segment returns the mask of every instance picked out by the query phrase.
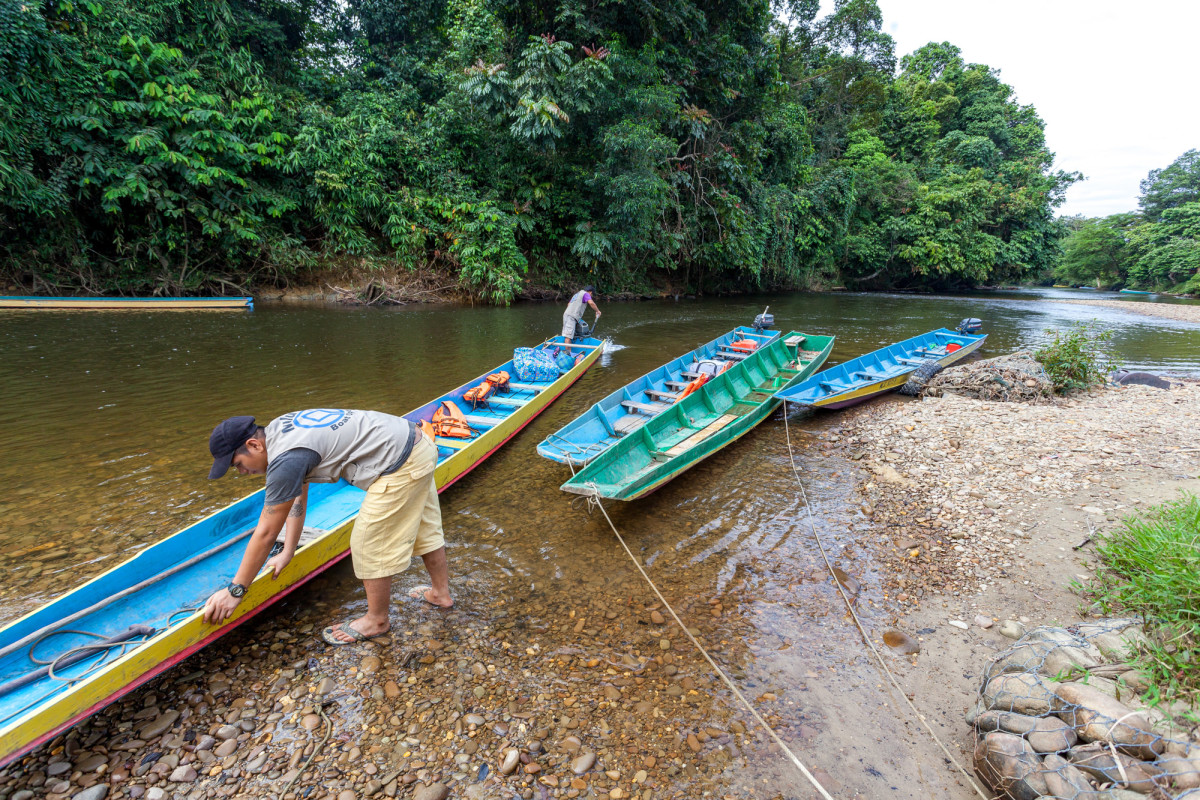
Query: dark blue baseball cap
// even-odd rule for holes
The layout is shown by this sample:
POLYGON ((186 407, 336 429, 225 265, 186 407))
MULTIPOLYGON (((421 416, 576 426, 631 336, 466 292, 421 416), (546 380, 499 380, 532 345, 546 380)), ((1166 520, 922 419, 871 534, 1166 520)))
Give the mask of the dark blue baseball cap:
POLYGON ((237 449, 243 446, 247 440, 253 437, 258 428, 253 416, 239 416, 225 419, 215 427, 210 437, 209 449, 214 461, 208 479, 219 479, 230 469, 232 459, 237 449))

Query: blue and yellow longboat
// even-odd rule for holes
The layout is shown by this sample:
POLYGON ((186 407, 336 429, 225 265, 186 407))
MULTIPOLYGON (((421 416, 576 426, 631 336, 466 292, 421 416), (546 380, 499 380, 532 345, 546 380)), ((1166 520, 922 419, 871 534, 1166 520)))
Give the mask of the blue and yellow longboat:
POLYGON ((0 309, 69 310, 205 310, 238 309, 253 310, 253 297, 152 297, 146 298, 100 297, 30 296, 0 296, 0 309))
POLYGON ((698 360, 719 358, 726 353, 737 353, 734 343, 740 340, 754 341, 759 347, 773 342, 780 336, 780 332, 745 326, 739 327, 649 372, 603 398, 588 410, 542 441, 537 447, 538 454, 550 460, 576 467, 585 465, 613 445, 670 407, 663 399, 671 400, 692 381, 684 373, 698 360))
MULTIPOLYGON (((226 584, 240 563, 246 538, 253 531, 264 503, 262 489, 197 522, 0 630, 0 768, 139 686, 257 614, 348 555, 350 531, 365 492, 344 482, 310 485, 305 535, 291 562, 274 581, 266 572, 253 582, 231 619, 223 625, 204 624, 200 610, 209 595, 226 584), (62 657, 50 676, 30 659, 31 648, 39 659, 62 657), (70 662, 69 650, 107 641, 75 664, 70 662), (65 631, 86 630, 96 638, 65 631)), ((561 336, 539 344, 539 348, 568 348, 581 357, 573 367, 552 381, 511 382, 509 393, 499 394, 467 415, 474 430, 471 440, 437 438, 439 461, 434 477, 440 492, 462 477, 523 428, 597 361, 603 343, 590 337, 566 346, 561 336)), ((430 419, 442 400, 453 400, 466 412, 464 393, 484 380, 484 375, 403 416, 415 422, 430 419)), ((511 360, 486 373, 514 370, 511 360)))
POLYGON ((943 367, 955 363, 978 349, 986 338, 986 334, 963 333, 942 328, 909 339, 872 352, 818 373, 775 394, 776 398, 790 403, 834 409, 847 407, 902 386, 915 371, 926 364, 935 363, 943 367))

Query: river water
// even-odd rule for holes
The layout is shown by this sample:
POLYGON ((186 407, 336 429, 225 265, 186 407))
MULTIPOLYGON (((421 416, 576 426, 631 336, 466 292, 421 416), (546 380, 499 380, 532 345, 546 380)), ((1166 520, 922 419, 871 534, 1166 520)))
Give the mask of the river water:
MULTIPOLYGON (((261 486, 259 477, 206 480, 208 431, 227 415, 253 414, 262 421, 304 407, 357 407, 402 413, 510 358, 512 349, 558 333, 562 308, 551 304, 522 304, 509 308, 415 307, 361 309, 265 304, 253 312, 0 312, 0 400, 7 418, 0 498, 0 621, 11 620, 155 541, 261 486)), ((969 316, 985 320, 986 358, 1039 344, 1050 330, 1093 318, 1114 332, 1113 347, 1123 365, 1200 377, 1200 326, 1055 301, 1118 294, 1041 289, 945 297, 840 293, 606 304, 598 332, 616 347, 519 436, 441 497, 452 575, 463 625, 489 627, 498 608, 524 619, 539 651, 581 646, 565 615, 595 616, 595 609, 633 608, 642 617, 655 602, 600 516, 558 489, 566 468, 536 457, 534 445, 601 397, 667 360, 750 320, 768 304, 780 328, 838 336, 830 364, 969 316)), ((791 468, 782 417, 778 412, 758 429, 640 502, 609 506, 613 521, 673 605, 677 604, 747 692, 778 697, 777 726, 802 747, 841 726, 869 726, 887 699, 857 692, 828 677, 869 668, 856 634, 849 629, 818 553, 791 468)), ((865 586, 861 611, 869 622, 874 614, 873 566, 855 542, 866 525, 853 496, 858 477, 853 465, 827 454, 812 437, 839 423, 835 412, 790 423, 797 462, 815 513, 812 526, 841 565, 865 586)), ((902 748, 881 750, 870 735, 840 740, 841 753, 815 759, 830 772, 847 758, 871 760, 882 783, 846 784, 869 795, 889 781, 939 791, 937 780, 906 765, 902 748)), ((589 646, 616 659, 643 645, 652 652, 664 632, 643 627, 591 629, 589 646)), ((347 566, 314 581, 312 589, 340 615, 358 612, 364 600, 347 566)), ((763 749, 757 767, 720 778, 728 786, 744 780, 783 793, 792 778, 782 758, 763 749)), ((712 683, 709 718, 727 720, 736 713, 725 689, 712 683)), ((255 625, 267 630, 306 603, 297 597, 255 625)), ((397 594, 426 577, 417 564, 398 583, 397 594)), ((675 635, 674 652, 687 648, 675 635)))

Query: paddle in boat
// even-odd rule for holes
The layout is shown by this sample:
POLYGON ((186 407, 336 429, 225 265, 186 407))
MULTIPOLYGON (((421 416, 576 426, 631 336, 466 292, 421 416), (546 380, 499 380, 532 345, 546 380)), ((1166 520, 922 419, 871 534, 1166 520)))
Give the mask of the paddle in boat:
POLYGON ((633 433, 612 444, 563 485, 562 490, 578 494, 630 501, 648 494, 752 429, 780 405, 773 394, 805 379, 821 367, 832 349, 834 337, 791 332, 755 349, 751 354, 721 350, 715 359, 702 360, 681 374, 693 382, 686 388, 651 405, 630 399, 621 403, 629 411, 640 412, 643 405, 649 418, 633 433))
POLYGON ((872 352, 817 374, 778 392, 776 398, 790 403, 834 409, 846 407, 900 387, 919 369, 935 370, 957 362, 980 347, 987 335, 975 333, 979 328, 978 319, 963 320, 959 331, 952 331, 944 328, 932 331, 872 352))
MULTIPOLYGON (((132 558, 0 630, 0 768, 167 669, 266 608, 348 555, 349 535, 365 492, 342 481, 310 484, 305 532, 292 560, 274 581, 264 572, 251 585, 230 620, 220 626, 203 623, 201 610, 209 595, 226 585, 241 561, 245 542, 255 528, 265 498, 261 489, 144 550, 132 558)), ((525 426, 597 361, 603 343, 591 337, 568 345, 558 336, 534 348, 558 352, 564 370, 539 381, 517 381, 512 360, 403 416, 427 428, 437 423, 434 440, 438 447, 437 485, 440 492, 470 471, 525 426)), ((342 409, 312 409, 302 412, 314 425, 335 422, 342 409)))
POLYGON ((756 318, 754 327, 740 326, 638 378, 604 398, 555 433, 551 434, 537 446, 538 454, 553 461, 577 467, 585 465, 613 444, 637 430, 660 413, 672 407, 675 398, 698 379, 687 374, 699 361, 715 359, 722 362, 739 359, 759 348, 776 340, 781 333, 767 329, 769 315, 765 311, 756 318))
POLYGON ((143 298, 0 296, 0 309, 81 310, 176 310, 235 309, 253 310, 253 297, 159 297, 143 298))

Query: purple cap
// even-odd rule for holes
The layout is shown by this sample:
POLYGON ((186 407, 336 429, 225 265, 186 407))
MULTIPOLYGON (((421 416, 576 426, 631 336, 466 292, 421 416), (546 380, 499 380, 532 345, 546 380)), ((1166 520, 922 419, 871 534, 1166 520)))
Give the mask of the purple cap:
POLYGON ((253 416, 237 416, 225 420, 216 426, 210 436, 209 450, 215 460, 208 479, 219 479, 230 469, 232 459, 237 449, 243 446, 247 440, 253 437, 258 427, 253 416))

